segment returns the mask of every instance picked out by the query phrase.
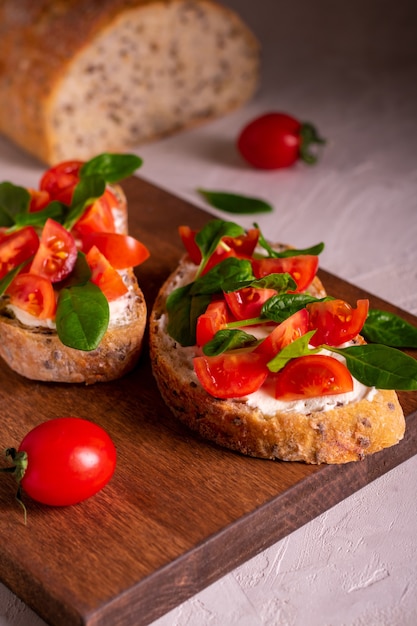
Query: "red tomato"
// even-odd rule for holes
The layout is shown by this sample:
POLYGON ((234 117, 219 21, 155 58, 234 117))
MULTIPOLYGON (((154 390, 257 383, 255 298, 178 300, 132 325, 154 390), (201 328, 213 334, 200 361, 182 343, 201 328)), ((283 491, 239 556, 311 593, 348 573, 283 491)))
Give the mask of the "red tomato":
POLYGON ((118 201, 112 192, 108 189, 106 189, 103 195, 87 208, 82 216, 75 225, 74 228, 82 237, 90 234, 94 232, 104 232, 115 233, 115 224, 112 209, 118 208, 118 201))
POLYGON ((12 282, 5 292, 10 296, 10 302, 30 314, 40 319, 49 319, 54 318, 56 310, 56 301, 54 292, 51 281, 43 277, 32 274, 19 274, 12 282))
POLYGON ((255 318, 260 316, 262 307, 270 298, 277 294, 277 291, 273 289, 261 288, 247 287, 236 291, 224 293, 224 297, 229 308, 232 313, 237 320, 245 320, 255 318))
POLYGON ((46 191, 49 193, 51 200, 56 200, 70 206, 74 189, 79 181, 79 172, 83 164, 82 161, 73 160, 60 163, 46 171, 43 175, 40 182, 39 187, 41 191, 46 191))
POLYGON ((59 282, 69 275, 73 269, 77 258, 77 250, 75 241, 72 235, 60 224, 50 218, 48 218, 43 229, 41 237, 40 244, 30 269, 31 273, 47 278, 52 282, 59 282))
POLYGON ((32 189, 27 189, 31 197, 29 208, 29 212, 36 212, 41 210, 47 206, 50 202, 50 197, 48 192, 44 190, 40 191, 32 189))
POLYGON ((248 163, 256 168, 270 170, 292 166, 300 158, 308 163, 314 163, 317 158, 307 150, 312 143, 321 144, 325 141, 319 136, 315 128, 310 124, 303 124, 292 116, 282 113, 272 112, 263 115, 253 120, 243 128, 237 139, 237 148, 241 155, 248 163))
POLYGON ((195 357, 193 361, 196 374, 203 388, 212 396, 223 399, 242 397, 257 391, 268 377, 268 370, 263 356, 252 352, 238 352, 236 353, 225 353, 218 356, 209 357, 203 356, 195 357))
POLYGON ((98 424, 76 417, 62 417, 41 423, 26 435, 19 446, 19 452, 27 452, 27 468, 21 481, 21 487, 33 499, 44 504, 55 506, 66 506, 78 503, 94 495, 106 485, 114 474, 116 463, 116 449, 109 435, 98 424))
POLYGON ((182 241, 183 245, 191 260, 195 265, 199 265, 201 261, 201 252, 198 246, 195 241, 195 236, 198 231, 192 230, 189 226, 181 225, 178 229, 179 234, 182 241))
POLYGON ((126 235, 116 233, 100 232, 94 232, 82 238, 83 251, 87 253, 95 245, 115 269, 123 269, 137 266, 144 262, 150 255, 149 250, 139 241, 133 237, 126 235))
POLYGON ((310 255, 299 255, 295 256, 282 258, 273 258, 253 259, 252 264, 253 271, 256 278, 261 278, 273 273, 289 273, 297 284, 297 288, 296 292, 304 292, 313 280, 317 272, 319 263, 318 256, 310 255))
POLYGON ((214 301, 209 304, 204 314, 200 315, 197 320, 196 331, 196 342, 198 346, 202 346, 209 342, 219 330, 225 327, 228 321, 228 312, 226 303, 223 299, 218 301, 214 301))
POLYGON ((4 277, 7 273, 34 255, 39 246, 39 238, 34 228, 30 226, 28 226, 9 234, 2 233, 0 239, 0 279, 4 277))
POLYGON ((318 346, 324 344, 332 346, 337 346, 349 341, 356 337, 360 332, 368 315, 369 301, 365 299, 357 301, 357 308, 353 309, 348 303, 339 299, 322 302, 317 302, 307 305, 309 313, 309 330, 317 329, 310 342, 314 346, 318 346))
POLYGON ((219 244, 216 249, 210 257, 207 262, 202 273, 203 276, 208 272, 214 267, 222 261, 228 258, 237 258, 237 254, 234 249, 230 247, 225 245, 219 244))
POLYGON ((103 254, 99 250, 96 246, 93 246, 86 255, 87 262, 92 272, 91 281, 99 287, 106 297, 109 302, 116 299, 127 293, 128 289, 119 273, 112 266, 103 254))
MULTIPOLYGON (((237 237, 224 237, 218 247, 209 263, 209 268, 213 266, 228 256, 235 256, 239 258, 249 258, 252 254, 258 242, 260 231, 256 227, 248 230, 245 234, 237 237), (229 249, 233 250, 230 253, 229 249)), ((194 230, 187 226, 179 226, 179 233, 184 246, 193 263, 199 265, 201 261, 201 252, 195 241, 195 237, 198 231, 194 230)), ((205 272, 208 271, 206 266, 205 272)))
POLYGON ((308 331, 308 313, 306 309, 301 309, 274 328, 274 330, 256 347, 255 352, 266 355, 268 361, 278 354, 284 347, 303 335, 308 331))
POLYGON ((351 374, 345 365, 333 357, 317 354, 293 358, 281 371, 276 374, 276 399, 288 401, 312 397, 345 393, 353 390, 353 382, 351 374))

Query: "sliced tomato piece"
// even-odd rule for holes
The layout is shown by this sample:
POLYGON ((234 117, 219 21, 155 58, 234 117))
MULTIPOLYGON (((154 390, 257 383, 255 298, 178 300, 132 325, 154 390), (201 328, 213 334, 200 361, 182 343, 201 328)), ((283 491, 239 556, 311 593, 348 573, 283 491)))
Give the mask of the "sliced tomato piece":
POLYGON ((178 229, 179 234, 185 249, 189 256, 191 260, 194 264, 199 265, 201 261, 201 252, 198 246, 195 241, 195 237, 198 231, 192 230, 189 226, 181 225, 178 229))
POLYGON ((256 278, 261 278, 273 273, 289 273, 297 284, 297 288, 296 292, 304 292, 313 280, 317 272, 319 263, 318 256, 312 255, 298 255, 293 257, 275 258, 272 257, 260 259, 254 259, 252 262, 253 271, 256 278))
POLYGON ((51 281, 43 277, 31 274, 19 274, 12 282, 5 292, 10 296, 10 302, 28 313, 40 319, 51 319, 55 317, 56 307, 56 302, 55 295, 51 281))
POLYGON ((224 293, 224 297, 230 310, 235 318, 238 320, 245 320, 255 318, 260 316, 262 307, 270 298, 277 294, 276 290, 267 288, 263 288, 245 287, 245 288, 232 292, 224 293))
POLYGON ((94 232, 104 232, 115 233, 115 225, 113 213, 113 209, 118 208, 118 203, 114 194, 107 188, 103 195, 87 208, 83 215, 74 226, 74 230, 82 237, 90 234, 94 232))
POLYGON ((79 172, 84 162, 76 160, 72 160, 59 163, 46 171, 40 180, 39 189, 49 192, 51 200, 56 200, 70 206, 74 189, 79 181, 79 172))
POLYGON ((7 273, 28 259, 35 254, 39 246, 39 238, 34 228, 29 226, 8 234, 4 230, 0 237, 0 279, 4 277, 7 273))
POLYGON ((29 187, 28 191, 31 197, 29 208, 29 212, 36 212, 41 210, 47 206, 50 202, 50 197, 49 193, 45 190, 37 191, 39 190, 31 189, 29 187))
POLYGON ((367 299, 358 300, 356 309, 352 308, 348 303, 340 299, 336 299, 322 302, 315 302, 306 306, 309 312, 309 330, 317 329, 311 340, 311 345, 318 346, 324 344, 332 346, 337 346, 349 341, 356 337, 360 332, 368 315, 369 303, 367 299))
POLYGON ((229 247, 222 243, 217 246, 217 248, 210 257, 207 262, 202 273, 203 276, 208 272, 214 267, 222 261, 228 258, 237 258, 237 255, 234 249, 229 247))
POLYGON ((228 311, 226 303, 223 299, 222 300, 214 301, 209 304, 204 314, 200 315, 197 320, 196 331, 196 342, 198 346, 202 346, 209 342, 219 330, 225 327, 228 321, 228 311))
POLYGON ((115 269, 123 269, 138 266, 149 258, 150 254, 146 246, 138 240, 131 236, 116 233, 102 232, 94 232, 82 237, 82 243, 83 251, 87 253, 95 245, 115 269))
POLYGON ((106 297, 108 301, 114 300, 124 295, 128 290, 122 278, 96 246, 93 246, 86 255, 87 262, 92 272, 91 281, 99 287, 106 297))
POLYGON ((275 394, 277 399, 288 401, 306 398, 345 393, 353 391, 353 379, 347 367, 340 361, 330 356, 315 354, 292 359, 276 376, 276 390, 275 394))
POLYGON ((282 322, 255 348, 255 352, 265 355, 268 361, 275 357, 282 349, 307 332, 308 328, 308 320, 309 318, 307 309, 301 309, 282 322))
POLYGON ((257 391, 262 385, 268 376, 268 370, 263 356, 252 352, 231 352, 212 357, 200 356, 193 359, 196 374, 203 388, 212 396, 223 399, 242 397, 257 391))
POLYGON ((225 244, 234 249, 236 253, 239 258, 249 258, 252 256, 258 242, 260 234, 260 230, 257 228, 250 229, 244 234, 234 238, 230 237, 224 237, 223 240, 225 244))
POLYGON ((77 258, 77 250, 75 241, 72 235, 64 227, 54 220, 48 218, 43 229, 39 247, 33 260, 30 270, 31 273, 47 278, 52 282, 59 282, 69 275, 73 269, 77 258))

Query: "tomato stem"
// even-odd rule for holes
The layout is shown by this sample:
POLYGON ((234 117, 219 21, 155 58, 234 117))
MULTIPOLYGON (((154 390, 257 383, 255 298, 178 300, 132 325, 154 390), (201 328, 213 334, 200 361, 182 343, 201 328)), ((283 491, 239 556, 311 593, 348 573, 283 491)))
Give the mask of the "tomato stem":
POLYGON ((15 465, 3 468, 0 468, 0 472, 9 473, 13 474, 18 484, 17 492, 15 497, 20 506, 22 507, 24 515, 24 524, 27 525, 27 511, 22 499, 21 492, 21 481, 27 469, 28 461, 27 453, 23 451, 18 451, 14 448, 9 448, 5 450, 5 456, 11 458, 15 465))
POLYGON ((319 135, 317 130, 313 124, 306 122, 301 124, 300 133, 300 147, 299 151, 300 155, 300 159, 306 163, 312 165, 317 162, 317 155, 311 152, 310 147, 314 144, 324 145, 327 141, 319 135))

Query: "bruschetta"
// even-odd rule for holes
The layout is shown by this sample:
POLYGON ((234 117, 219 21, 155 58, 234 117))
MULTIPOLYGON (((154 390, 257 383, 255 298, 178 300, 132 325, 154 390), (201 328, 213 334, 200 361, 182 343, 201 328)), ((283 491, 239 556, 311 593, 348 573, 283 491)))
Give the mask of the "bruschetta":
POLYGON ((390 377, 375 375, 376 366, 366 367, 366 359, 375 360, 374 349, 369 347, 360 334, 368 312, 369 300, 360 300, 354 305, 328 296, 317 274, 319 256, 323 243, 305 251, 270 245, 257 227, 246 231, 236 224, 213 219, 197 234, 185 225, 179 228, 186 251, 177 268, 163 285, 154 304, 150 319, 150 350, 153 372, 163 398, 176 417, 203 437, 217 444, 246 455, 274 460, 299 461, 314 464, 356 461, 399 442, 404 437, 405 419, 396 392, 389 388, 390 377))
POLYGON ((132 155, 102 154, 87 162, 73 161, 60 163, 44 172, 38 189, 27 189, 8 182, 0 184, 0 356, 8 366, 21 375, 34 380, 89 384, 119 378, 132 369, 141 353, 147 313, 145 300, 132 268, 148 259, 149 251, 142 243, 127 234, 127 202, 122 188, 117 181, 129 175, 140 166, 142 160, 132 155))

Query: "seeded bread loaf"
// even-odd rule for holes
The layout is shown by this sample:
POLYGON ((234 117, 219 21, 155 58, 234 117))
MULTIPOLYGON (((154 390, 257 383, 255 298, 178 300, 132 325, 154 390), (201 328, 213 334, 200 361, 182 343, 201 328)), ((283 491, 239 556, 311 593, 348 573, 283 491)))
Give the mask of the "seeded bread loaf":
MULTIPOLYGON (((403 438, 405 427, 403 412, 395 391, 374 390, 357 402, 335 404, 332 408, 315 407, 303 413, 291 408, 265 412, 258 405, 249 403, 246 398, 232 399, 218 399, 211 396, 203 389, 193 369, 192 358, 198 352, 196 347, 183 347, 170 337, 167 331, 166 299, 170 292, 184 283, 184 277, 190 275, 189 261, 185 257, 177 269, 162 286, 151 313, 149 330, 152 367, 160 392, 166 403, 177 418, 203 437, 229 449, 251 456, 275 460, 300 461, 312 464, 330 463, 337 464, 360 460, 369 455, 397 443, 403 438)), ((321 298, 325 293, 317 277, 309 291, 321 298)))
POLYGON ((254 35, 235 13, 211 0, 45 0, 4 0, 0 5, 0 131, 26 150, 48 164, 76 158, 86 160, 98 153, 124 151, 128 148, 220 116, 240 106, 252 96, 258 83, 259 47, 254 35))
MULTIPOLYGON (((91 384, 113 380, 121 377, 132 369, 140 357, 147 318, 147 309, 145 299, 132 269, 128 269, 123 272, 128 291, 117 307, 116 314, 111 314, 109 327, 96 350, 85 351, 67 347, 60 340, 55 329, 49 325, 29 325, 18 319, 10 306, 6 295, 0 298, 0 356, 7 365, 19 374, 29 379, 52 382, 91 384)), ((115 222, 119 233, 127 233, 127 205, 125 196, 121 187, 117 185, 110 187, 120 204, 114 211, 115 222)))

